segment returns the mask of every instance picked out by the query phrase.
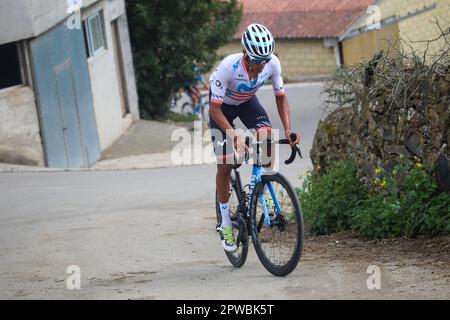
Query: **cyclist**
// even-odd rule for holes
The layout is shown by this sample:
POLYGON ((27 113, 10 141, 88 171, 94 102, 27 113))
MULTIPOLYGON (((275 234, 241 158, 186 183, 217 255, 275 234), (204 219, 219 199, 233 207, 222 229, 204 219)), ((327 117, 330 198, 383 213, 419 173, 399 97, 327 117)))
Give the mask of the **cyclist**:
POLYGON ((201 74, 199 68, 196 66, 194 66, 193 70, 195 74, 195 79, 191 81, 186 81, 184 84, 184 89, 187 95, 190 97, 193 109, 196 107, 201 98, 201 93, 199 89, 197 88, 197 84, 200 83, 202 84, 205 90, 209 90, 208 84, 206 82, 204 78, 201 74))
POLYGON ((293 144, 299 143, 300 137, 295 141, 291 141, 290 108, 285 93, 281 72, 280 60, 274 55, 275 41, 270 31, 263 25, 254 23, 248 26, 243 33, 241 41, 243 46, 242 53, 233 54, 225 58, 210 77, 210 125, 214 149, 218 162, 216 184, 222 219, 222 223, 217 230, 220 234, 222 246, 227 252, 235 252, 237 248, 229 212, 230 182, 232 167, 234 160, 234 147, 238 154, 242 154, 246 148, 244 138, 235 132, 232 122, 238 117, 248 129, 256 130, 256 136, 259 141, 270 139, 272 127, 266 112, 255 95, 258 89, 268 80, 272 80, 278 112, 284 127, 286 137, 293 144))

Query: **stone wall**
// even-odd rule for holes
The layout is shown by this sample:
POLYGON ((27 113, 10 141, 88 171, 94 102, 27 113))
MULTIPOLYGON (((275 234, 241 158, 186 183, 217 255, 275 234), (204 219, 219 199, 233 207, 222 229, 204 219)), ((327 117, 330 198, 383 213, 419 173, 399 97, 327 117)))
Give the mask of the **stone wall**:
MULTIPOLYGON (((370 178, 374 176, 374 169, 378 166, 382 166, 389 172, 398 162, 399 156, 403 155, 413 160, 418 157, 428 169, 436 167, 436 178, 442 190, 450 191, 450 63, 447 68, 440 71, 446 73, 439 76, 430 76, 431 82, 427 84, 428 88, 432 88, 432 93, 425 90, 414 90, 412 94, 398 100, 405 100, 402 108, 392 108, 383 92, 377 91, 369 84, 355 95, 355 100, 346 106, 342 106, 333 112, 319 124, 315 137, 311 154, 311 158, 317 171, 325 169, 334 161, 342 159, 348 159, 355 160, 363 176, 370 178)), ((409 85, 405 75, 405 84, 409 85)))

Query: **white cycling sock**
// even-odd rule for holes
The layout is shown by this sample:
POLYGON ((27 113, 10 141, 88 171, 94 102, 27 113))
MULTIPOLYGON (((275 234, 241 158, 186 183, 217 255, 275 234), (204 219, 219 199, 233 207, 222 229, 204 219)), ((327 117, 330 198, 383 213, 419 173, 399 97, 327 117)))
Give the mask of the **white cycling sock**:
POLYGON ((222 218, 222 222, 221 226, 222 228, 231 227, 232 225, 232 223, 229 212, 229 203, 224 204, 220 203, 219 204, 222 218))

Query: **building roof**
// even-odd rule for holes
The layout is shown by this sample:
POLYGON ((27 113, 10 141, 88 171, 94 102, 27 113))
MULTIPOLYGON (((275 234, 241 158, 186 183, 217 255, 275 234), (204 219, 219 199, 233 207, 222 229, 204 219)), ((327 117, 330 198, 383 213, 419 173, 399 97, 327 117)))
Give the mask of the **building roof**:
POLYGON ((373 4, 374 0, 280 0, 276 1, 270 0, 238 0, 243 6, 243 18, 239 30, 235 35, 235 39, 240 39, 242 33, 249 24, 254 23, 260 23, 268 27, 276 38, 336 38, 343 34, 351 24, 367 11, 369 5, 373 4))

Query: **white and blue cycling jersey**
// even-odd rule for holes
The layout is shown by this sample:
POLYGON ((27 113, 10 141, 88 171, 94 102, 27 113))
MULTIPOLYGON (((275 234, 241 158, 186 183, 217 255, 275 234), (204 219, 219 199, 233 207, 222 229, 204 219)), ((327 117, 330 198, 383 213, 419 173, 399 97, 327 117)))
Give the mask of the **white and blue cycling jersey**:
POLYGON ((211 101, 218 103, 223 103, 229 105, 239 105, 250 100, 256 94, 257 90, 261 87, 270 79, 272 79, 273 89, 276 96, 281 96, 285 94, 283 80, 281 74, 281 65, 279 60, 274 54, 269 63, 266 64, 262 72, 250 81, 249 76, 244 61, 244 53, 238 53, 226 57, 210 77, 211 101))

